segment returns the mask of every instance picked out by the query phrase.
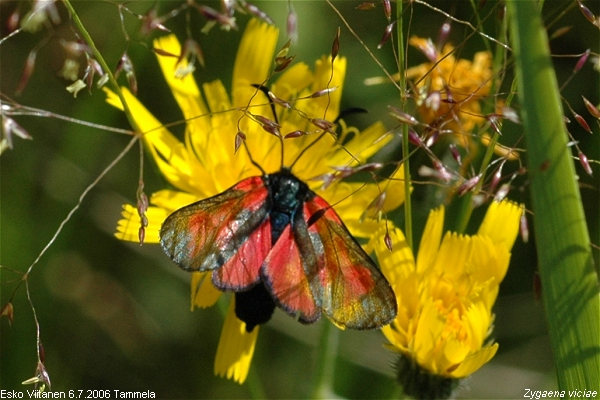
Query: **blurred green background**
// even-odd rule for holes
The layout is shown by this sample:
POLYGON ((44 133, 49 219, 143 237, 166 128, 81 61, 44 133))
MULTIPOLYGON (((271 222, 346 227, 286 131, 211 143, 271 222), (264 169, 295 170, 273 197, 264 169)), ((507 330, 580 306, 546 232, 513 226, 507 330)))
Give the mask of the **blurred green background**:
MULTIPOLYGON (((258 382, 268 398, 302 398, 310 394, 322 322, 303 327, 279 311, 261 330, 248 384, 241 385, 212 376, 213 362, 227 301, 207 310, 189 311, 189 275, 179 269, 155 246, 120 242, 112 236, 124 202, 135 202, 140 157, 136 147, 95 187, 34 270, 29 281, 31 297, 38 316, 53 390, 88 389, 152 390, 161 398, 244 398, 258 382)), ((84 190, 127 144, 129 137, 80 125, 53 117, 22 116, 13 118, 34 137, 32 142, 14 138, 14 149, 1 155, 0 244, 1 304, 9 300, 22 275, 44 247, 84 190)), ((557 388, 541 302, 533 291, 536 259, 532 233, 528 244, 517 238, 509 270, 496 305, 495 338, 501 345, 495 359, 463 383, 459 398, 522 398, 526 388, 541 390, 557 388)), ((123 115, 105 103, 105 95, 98 90, 80 92, 76 99, 64 89, 70 83, 59 76, 66 54, 59 41, 75 38, 66 10, 57 3, 62 22, 35 33, 22 32, 0 45, 0 93, 24 105, 98 124, 129 128, 123 115), (34 72, 22 94, 15 94, 27 54, 42 41, 46 41, 38 53, 34 72)), ((370 113, 351 117, 351 123, 362 128, 379 119, 393 128, 386 106, 398 103, 398 94, 391 84, 365 88, 363 78, 383 74, 329 6, 321 1, 291 2, 298 16, 298 41, 290 52, 308 64, 330 51, 337 26, 341 26, 341 54, 349 59, 342 107, 364 107, 370 113)), ((115 67, 125 48, 133 61, 139 86, 139 98, 165 124, 182 118, 161 76, 155 58, 148 47, 157 33, 143 39, 138 32, 140 21, 125 12, 122 16, 131 41, 124 40, 117 1, 74 1, 74 6, 109 64, 115 67)), ((351 398, 383 398, 397 393, 393 380, 393 354, 383 348, 384 338, 379 332, 338 332, 339 347, 333 387, 340 396, 351 398)), ((562 92, 566 101, 591 124, 594 134, 585 133, 573 120, 567 127, 593 164, 595 176, 591 178, 577 165, 592 242, 598 246, 600 129, 585 110, 580 96, 599 104, 599 74, 589 61, 562 92)), ((35 325, 23 285, 14 296, 14 321, 11 327, 5 317, 0 322, 0 388, 26 390, 20 383, 34 375, 36 364, 35 325)), ((219 78, 229 87, 234 56, 248 16, 237 13, 238 31, 225 32, 215 28, 206 35, 200 32, 205 21, 194 11, 188 24, 183 13, 165 24, 183 39, 187 27, 203 48, 207 67, 194 73, 199 83, 219 78)), ((553 55, 574 55, 591 48, 593 58, 599 55, 598 30, 584 19, 573 2, 549 3, 544 12, 550 33, 570 25, 570 31, 550 43, 553 55)), ((344 17, 386 67, 395 71, 391 42, 379 50, 375 49, 387 24, 379 3, 373 11, 357 11, 358 1, 334 2, 344 17)), ((416 4, 406 12, 411 35, 436 38, 445 15, 416 4)), ((427 214, 444 196, 436 185, 416 185, 414 195, 416 235, 418 239, 427 214)), ((485 50, 485 39, 467 27, 454 23, 449 41, 461 46, 458 56, 471 59, 475 51, 485 50)), ((255 2, 281 27, 280 44, 284 44, 288 2, 255 2)), ((485 32, 495 37, 500 16, 497 2, 483 2, 479 11, 485 32)), ((470 2, 430 2, 460 19, 475 22, 470 2)), ((9 17, 17 7, 26 13, 31 2, 0 2, 1 37, 7 37, 9 17)), ((146 157, 145 186, 148 194, 167 185, 150 159, 146 157)), ((180 6, 179 2, 133 2, 126 6, 142 15, 155 4, 161 15, 180 6)), ((577 61, 577 57, 555 57, 559 85, 566 81, 577 61)), ((527 180, 519 178, 508 197, 528 204, 527 180)), ((507 123, 503 143, 514 144, 521 134, 521 126, 507 123)), ((408 63, 412 66, 426 61, 416 50, 408 49, 408 63)), ((428 159, 417 154, 412 165, 415 171, 428 159)), ((477 210, 473 217, 472 232, 485 210, 477 210)), ((598 4, 587 3, 598 16, 598 4)), ((508 64, 506 82, 513 76, 508 64)), ((183 124, 172 129, 181 135, 183 124)), ((395 149, 387 157, 400 157, 395 149)), ((450 217, 456 204, 448 204, 450 217)))

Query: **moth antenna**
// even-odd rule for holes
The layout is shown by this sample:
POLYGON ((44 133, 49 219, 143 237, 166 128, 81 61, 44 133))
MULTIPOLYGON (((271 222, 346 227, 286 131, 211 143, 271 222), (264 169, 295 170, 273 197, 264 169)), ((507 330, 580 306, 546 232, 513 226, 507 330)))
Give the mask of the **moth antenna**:
MULTIPOLYGON (((334 63, 339 51, 340 28, 338 26, 336 33, 333 43, 331 53, 331 59, 330 74, 329 79, 326 86, 326 89, 330 89, 330 86, 333 79, 334 71, 334 63)), ((290 171, 298 161, 306 152, 310 148, 323 138, 328 131, 328 129, 323 129, 323 131, 314 141, 310 143, 300 152, 296 158, 289 167, 290 171)), ((323 119, 326 120, 327 112, 329 108, 331 100, 331 96, 329 91, 326 92, 327 98, 327 104, 324 110, 323 115, 323 119)), ((338 116, 334 122, 334 124, 339 120, 340 116, 338 116)))
POLYGON ((258 162, 256 162, 252 156, 247 144, 245 140, 242 141, 245 150, 248 156, 251 163, 260 170, 262 175, 266 175, 266 171, 262 168, 258 162))
MULTIPOLYGON (((365 113, 369 112, 365 109, 360 107, 350 107, 352 108, 345 109, 341 111, 334 121, 334 124, 337 124, 339 121, 341 119, 348 115, 359 113, 365 113)), ((307 145, 298 155, 292 163, 289 168, 291 169, 296 163, 305 153, 309 149, 325 136, 328 131, 324 131, 312 142, 307 145)), ((354 160, 359 161, 351 153, 345 150, 354 160)), ((346 148, 342 146, 344 149, 346 148)))
POLYGON ((368 113, 368 110, 364 108, 360 107, 350 107, 343 110, 341 110, 338 116, 334 121, 334 123, 338 123, 340 119, 342 119, 347 116, 350 115, 362 113, 368 113))
POLYGON ((251 86, 259 90, 268 98, 269 98, 269 103, 273 116, 274 121, 278 124, 279 124, 278 118, 273 100, 270 98, 269 94, 270 90, 267 86, 260 84, 251 84, 251 86))
MULTIPOLYGON (((248 111, 248 107, 249 108, 252 101, 259 91, 265 93, 269 101, 272 111, 274 115, 275 122, 278 123, 277 117, 274 106, 268 95, 268 88, 266 94, 263 88, 267 88, 262 83, 260 84, 251 84, 256 90, 253 94, 248 101, 248 104, 241 110, 245 113, 240 118, 237 123, 238 127, 238 135, 242 134, 241 135, 244 148, 248 156, 251 163, 260 170, 262 175, 266 175, 266 172, 260 165, 252 156, 248 146, 245 139, 245 136, 241 130, 240 123, 248 111)), ((283 165, 283 147, 282 138, 278 134, 281 145, 281 165, 283 165)))
MULTIPOLYGON (((269 104, 272 112, 274 121, 279 125, 278 118, 274 102, 269 95, 270 89, 266 86, 262 84, 252 84, 250 85, 262 92, 269 100, 269 104)), ((280 146, 281 152, 280 156, 281 158, 280 162, 280 166, 283 167, 284 159, 284 144, 282 136, 278 135, 280 146)))
POLYGON ((298 155, 289 167, 291 171, 293 167, 306 152, 309 149, 314 145, 323 137, 324 137, 327 132, 328 131, 324 131, 312 142, 307 145, 304 149, 302 149, 298 155))

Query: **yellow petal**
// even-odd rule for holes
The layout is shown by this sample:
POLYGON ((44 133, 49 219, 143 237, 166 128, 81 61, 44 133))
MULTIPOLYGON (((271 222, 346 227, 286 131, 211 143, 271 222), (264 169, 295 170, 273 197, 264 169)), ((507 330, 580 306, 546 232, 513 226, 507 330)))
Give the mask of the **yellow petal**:
POLYGON ((353 219, 348 220, 345 224, 349 231, 352 235, 357 238, 369 238, 373 232, 377 231, 380 227, 385 226, 385 220, 378 220, 369 218, 362 221, 353 219))
POLYGON ((509 201, 505 200, 500 202, 492 202, 479 229, 478 234, 488 236, 496 243, 504 245, 510 250, 518 234, 520 218, 523 212, 523 206, 509 201))
POLYGON ((500 243, 495 243, 490 237, 482 235, 472 236, 473 244, 471 263, 469 271, 470 276, 475 280, 480 283, 486 282, 493 285, 498 286, 506 274, 509 265, 510 255, 510 250, 500 243))
POLYGON ((212 272, 193 272, 190 284, 191 302, 191 311, 196 307, 205 308, 213 306, 217 301, 222 293, 213 285, 211 280, 212 272))
POLYGON ((289 118, 295 124, 282 124, 286 132, 298 129, 308 129, 312 134, 297 138, 289 139, 284 142, 285 146, 285 159, 284 164, 288 166, 294 164, 293 172, 301 179, 307 181, 314 180, 313 189, 319 190, 315 178, 331 172, 330 167, 333 166, 348 165, 342 160, 336 162, 338 152, 340 148, 332 134, 327 134, 319 136, 319 140, 315 145, 311 145, 318 137, 314 134, 316 127, 313 125, 306 126, 306 119, 300 117, 299 113, 295 113, 295 117, 289 118))
POLYGON ((103 90, 107 97, 106 98, 106 102, 116 108, 122 111, 124 110, 123 105, 120 99, 116 93, 104 87, 103 90))
MULTIPOLYGON (((122 217, 118 222, 115 235, 118 239, 126 241, 139 242, 139 237, 140 219, 135 206, 128 204, 123 204, 122 217)), ((149 207, 146 212, 146 216, 148 220, 148 225, 146 228, 144 243, 159 243, 159 231, 162 224, 168 214, 168 211, 160 207, 149 207)))
POLYGON ((405 343, 400 340, 400 336, 392 323, 381 328, 381 331, 389 342, 390 345, 386 347, 393 351, 397 351, 404 350, 405 343))
POLYGON ((182 207, 193 203, 201 199, 196 195, 184 192, 177 191, 166 189, 158 191, 152 194, 150 199, 150 203, 166 210, 170 213, 182 207))
MULTIPOLYGON (((178 68, 185 68, 188 63, 184 57, 178 65, 178 59, 175 57, 161 55, 157 54, 157 58, 165 79, 171 90, 185 118, 187 119, 207 114, 207 109, 200 95, 198 87, 194 79, 192 74, 187 74, 181 78, 175 76, 178 68)), ((181 46, 175 35, 167 35, 154 40, 154 47, 177 56, 181 55, 181 46)))
POLYGON ((404 203, 405 197, 404 172, 404 166, 402 163, 382 185, 382 189, 386 196, 383 206, 383 211, 390 211, 394 210, 404 203))
MULTIPOLYGON (((374 251, 382 272, 394 289, 403 283, 403 279, 411 272, 415 270, 414 258, 411 250, 407 243, 402 231, 398 228, 394 226, 392 222, 388 220, 388 226, 380 228, 372 237, 367 247, 370 251, 374 251), (391 252, 385 243, 385 238, 388 234, 392 247, 391 252)), ((401 293, 396 293, 397 296, 401 296, 401 293)))
POLYGON ((232 297, 222 330, 215 358, 214 369, 214 373, 219 376, 231 379, 241 384, 245 381, 249 370, 259 329, 259 326, 255 326, 251 333, 246 331, 246 324, 238 319, 235 314, 235 298, 232 297))
MULTIPOLYGON (((181 142, 166 129, 164 128, 162 123, 155 118, 145 107, 128 89, 123 87, 122 93, 135 119, 135 120, 143 135, 144 140, 148 141, 155 148, 167 159, 172 159, 175 157, 188 157, 181 142)), ((123 108, 119 98, 112 92, 107 89, 103 89, 107 95, 107 102, 112 105, 122 110, 123 108)))
POLYGON ((397 315, 391 326, 384 328, 383 332, 390 342, 401 351, 409 353, 409 349, 412 345, 416 327, 416 323, 422 306, 419 288, 421 277, 416 274, 413 254, 407 243, 402 231, 389 222, 387 228, 381 226, 372 237, 367 247, 368 252, 374 252, 381 270, 391 286, 396 296, 397 304, 397 315), (384 242, 387 233, 392 246, 391 252, 384 242))
POLYGON ((305 104, 310 107, 309 116, 316 118, 323 118, 332 121, 339 115, 342 92, 346 71, 347 61, 345 57, 337 57, 332 65, 330 56, 323 56, 315 62, 314 77, 311 91, 315 92, 327 89, 336 88, 335 90, 323 96, 312 99, 305 104))
POLYGON ((442 206, 430 212, 420 243, 417 259, 417 271, 423 272, 432 266, 438 255, 438 249, 440 245, 444 220, 444 207, 442 206))
POLYGON ((470 348, 476 350, 482 347, 488 335, 492 319, 491 310, 482 302, 478 302, 471 305, 463 317, 466 329, 467 328, 469 340, 464 343, 470 347, 470 348))
POLYGON ((392 246, 391 252, 385 244, 384 240, 386 232, 385 228, 381 228, 369 244, 374 251, 382 272, 390 284, 396 296, 397 308, 397 315, 392 324, 382 332, 390 342, 402 351, 408 351, 413 339, 416 327, 415 320, 418 316, 421 303, 419 289, 419 278, 416 274, 413 255, 402 233, 397 227, 389 226, 389 236, 392 246))
POLYGON ((293 99, 311 83, 313 79, 313 75, 309 68, 305 63, 299 62, 287 68, 273 85, 272 90, 279 98, 288 101, 293 99))
MULTIPOLYGON (((503 145, 499 143, 495 143, 494 148, 494 153, 500 156, 509 160, 514 160, 520 158, 519 153, 515 150, 509 147, 503 145)), ((480 137, 482 144, 487 146, 491 143, 492 139, 487 133, 483 133, 480 137)))
POLYGON ((381 225, 385 226, 385 220, 381 220, 385 212, 395 210, 404 200, 404 186, 402 181, 396 177, 403 174, 403 168, 401 165, 390 178, 377 184, 372 183, 339 182, 329 186, 324 190, 320 190, 320 186, 315 183, 313 190, 317 191, 328 203, 332 205, 350 231, 354 236, 366 238, 371 237, 373 233, 381 225), (383 204, 379 204, 380 196, 384 196, 383 204))
MULTIPOLYGON (((437 254, 437 257, 434 263, 433 268, 429 273, 435 273, 440 276, 457 281, 465 275, 466 269, 469 264, 472 252, 473 242, 470 236, 461 235, 453 232, 446 232, 443 238, 437 254)), ((432 279, 437 278, 433 275, 432 279)))
POLYGON ((202 86, 209 107, 212 114, 213 121, 217 120, 216 127, 219 127, 222 123, 231 119, 226 112, 231 109, 231 104, 225 87, 219 79, 211 82, 205 83, 202 86))
POLYGON ((483 347, 482 349, 469 355, 465 359, 457 368, 450 372, 450 376, 454 378, 463 378, 469 376, 480 368, 490 360, 496 353, 499 345, 495 343, 490 346, 483 347))
POLYGON ((250 20, 242 37, 238 50, 234 65, 232 86, 233 90, 232 101, 234 107, 243 107, 247 105, 251 97, 257 91, 251 84, 265 84, 269 73, 273 64, 273 57, 278 35, 278 29, 271 25, 261 22, 256 19, 250 20))
POLYGON ((417 327, 415 332, 412 353, 413 358, 424 368, 435 374, 441 374, 440 366, 443 361, 442 357, 443 355, 438 347, 438 341, 440 341, 445 327, 445 322, 439 313, 437 307, 430 301, 423 305, 422 311, 419 317, 417 327))
MULTIPOLYGON (((139 101, 128 89, 122 87, 122 92, 139 128, 143 134, 143 138, 149 148, 154 159, 162 173, 173 185, 182 190, 190 192, 194 192, 194 187, 190 183, 191 177, 190 164, 196 160, 190 157, 183 143, 173 136, 139 101)), ((106 102, 118 108, 123 109, 122 105, 119 98, 107 89, 103 90, 108 94, 106 102)))
POLYGON ((354 235, 361 237, 370 237, 373 232, 361 227, 364 215, 370 203, 374 201, 377 196, 377 188, 366 184, 350 182, 340 182, 327 187, 325 190, 319 190, 319 194, 331 205, 334 205, 334 209, 339 215, 344 223, 348 228, 353 227, 351 231, 354 235))
POLYGON ((440 370, 445 375, 450 371, 448 370, 453 370, 458 365, 463 362, 468 355, 471 349, 462 341, 457 339, 454 337, 449 335, 449 336, 443 345, 443 361, 440 366, 440 370))
POLYGON ((365 238, 370 238, 375 230, 381 225, 385 226, 385 220, 381 220, 385 211, 389 211, 399 206, 404 199, 403 192, 403 187, 394 181, 387 180, 378 184, 370 183, 340 182, 329 186, 324 190, 319 190, 317 185, 317 191, 330 205, 334 205, 334 209, 339 215, 346 226, 354 236, 365 238), (382 206, 377 204, 380 196, 386 196, 382 206))
MULTIPOLYGON (((333 157, 330 158, 328 164, 331 166, 342 166, 351 164, 355 164, 356 159, 364 162, 373 155, 390 141, 392 137, 381 122, 376 122, 365 129, 348 141, 344 146, 344 148, 340 148, 333 157)), ((344 121, 340 121, 340 126, 345 127, 344 121)))
MULTIPOLYGON (((210 134, 205 134, 205 139, 199 146, 203 151, 197 155, 204 167, 209 170, 210 176, 209 180, 213 183, 218 193, 230 187, 243 178, 249 176, 246 172, 253 167, 244 148, 235 153, 235 140, 238 129, 237 123, 242 114, 230 111, 231 105, 226 90, 221 81, 214 81, 203 85, 203 89, 212 113, 210 134)), ((252 148, 251 153, 255 155, 252 148)))

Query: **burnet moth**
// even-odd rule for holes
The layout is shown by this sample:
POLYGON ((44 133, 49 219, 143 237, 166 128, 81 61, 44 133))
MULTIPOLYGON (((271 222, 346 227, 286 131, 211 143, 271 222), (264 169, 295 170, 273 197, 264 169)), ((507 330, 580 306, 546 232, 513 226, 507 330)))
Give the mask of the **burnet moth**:
POLYGON ((236 292, 235 312, 238 318, 246 323, 246 329, 250 332, 256 325, 268 322, 276 305, 303 323, 314 323, 323 314, 339 327, 359 329, 379 328, 391 322, 396 314, 396 299, 391 287, 376 265, 353 237, 333 208, 292 173, 290 168, 282 167, 279 172, 246 178, 223 192, 179 209, 167 217, 160 230, 160 242, 165 253, 185 271, 212 271, 212 282, 219 290, 236 292))

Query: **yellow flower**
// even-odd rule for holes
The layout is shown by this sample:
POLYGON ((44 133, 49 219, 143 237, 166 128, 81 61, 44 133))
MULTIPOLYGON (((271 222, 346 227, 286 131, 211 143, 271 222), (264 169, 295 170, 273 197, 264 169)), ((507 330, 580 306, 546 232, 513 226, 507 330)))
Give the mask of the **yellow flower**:
MULTIPOLYGON (((483 145, 488 146, 493 140, 487 132, 476 132, 474 128, 483 126, 486 122, 486 118, 482 114, 480 101, 489 95, 493 83, 492 56, 488 50, 475 53, 473 60, 456 59, 453 45, 446 44, 440 52, 431 39, 414 36, 409 39, 409 43, 421 51, 429 61, 407 69, 406 78, 413 81, 416 88, 415 99, 418 113, 422 123, 427 124, 437 130, 451 133, 461 146, 468 149, 473 146, 472 136, 478 134, 483 145)), ((493 151, 500 156, 510 160, 519 159, 519 153, 515 150, 495 142, 493 151)), ((373 77, 365 80, 365 84, 372 85, 385 82, 386 78, 380 77, 373 77)), ((498 100, 496 109, 502 110, 501 100, 498 100)), ((399 80, 399 74, 394 74, 393 79, 399 80)))
POLYGON ((446 44, 440 54, 431 40, 412 36, 408 42, 416 47, 428 57, 430 61, 410 68, 406 72, 406 77, 416 82, 416 86, 419 92, 417 102, 419 114, 425 123, 434 125, 445 130, 450 130, 457 135, 465 148, 468 144, 474 127, 482 124, 486 121, 481 115, 480 99, 488 95, 492 84, 491 53, 487 51, 476 53, 472 62, 465 59, 455 59, 453 46, 446 44))
POLYGON ((447 385, 454 380, 470 375, 491 359, 497 351, 498 344, 488 340, 494 318, 492 311, 500 283, 506 274, 510 258, 510 250, 517 236, 522 207, 508 201, 491 203, 477 234, 470 236, 447 232, 442 236, 445 209, 441 207, 430 213, 421 241, 416 262, 400 230, 394 227, 389 232, 393 245, 393 251, 389 251, 383 243, 384 228, 370 242, 382 269, 397 296, 398 310, 396 319, 382 330, 392 349, 401 354, 399 377, 406 393, 418 397, 444 397, 450 393, 438 392, 426 385, 447 385))
MULTIPOLYGON (((395 196, 385 196, 384 211, 396 208, 403 200, 403 186, 397 179, 375 184, 347 183, 336 180, 324 189, 319 178, 334 172, 333 167, 355 167, 364 162, 391 139, 381 123, 376 123, 361 132, 339 121, 339 138, 327 134, 307 151, 301 152, 323 132, 317 121, 334 121, 338 115, 347 60, 339 56, 332 65, 331 57, 323 57, 316 62, 313 72, 305 63, 297 63, 284 70, 275 81, 271 79, 278 30, 274 27, 251 19, 241 40, 233 71, 231 98, 220 80, 202 84, 203 97, 193 77, 185 72, 193 70, 184 59, 179 62, 176 57, 157 56, 163 74, 186 120, 185 139, 182 143, 128 91, 123 89, 126 100, 143 134, 143 139, 163 175, 177 190, 165 189, 152 194, 147 212, 146 243, 158 243, 160 226, 167 216, 178 208, 222 192, 242 180, 263 173, 253 163, 249 155, 267 173, 277 172, 283 166, 292 166, 293 173, 333 206, 354 235, 366 237, 378 227, 378 220, 367 218, 365 211, 381 192, 388 191, 395 196), (283 140, 283 161, 280 139, 264 129, 265 120, 277 122, 282 135, 302 130, 304 135, 283 140), (268 97, 253 85, 263 85, 276 95, 276 100, 288 102, 291 107, 276 104, 276 118, 268 97), (239 131, 244 133, 248 152, 242 147, 235 151, 239 131), (324 90, 325 95, 314 97, 309 95, 324 90)), ((224 323, 215 363, 215 373, 242 382, 246 379, 259 326, 247 333, 244 322, 237 319, 232 305, 224 323)), ((222 293, 213 286, 210 272, 194 272, 191 281, 191 307, 211 307, 222 293)), ((116 238, 137 242, 140 219, 134 206, 126 203, 117 227, 116 238)), ((156 40, 154 46, 163 53, 180 55, 181 47, 175 36, 169 35, 156 40)), ((107 91, 109 103, 122 109, 122 104, 114 93, 107 91)), ((401 176, 402 171, 400 167, 394 174, 401 176)))

